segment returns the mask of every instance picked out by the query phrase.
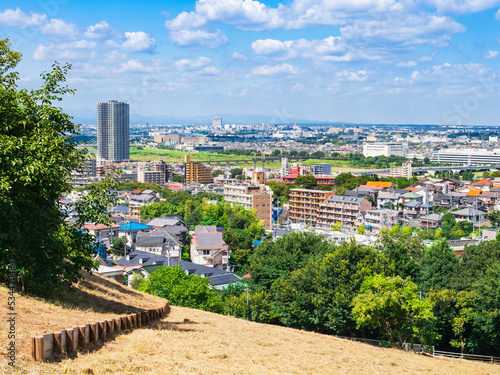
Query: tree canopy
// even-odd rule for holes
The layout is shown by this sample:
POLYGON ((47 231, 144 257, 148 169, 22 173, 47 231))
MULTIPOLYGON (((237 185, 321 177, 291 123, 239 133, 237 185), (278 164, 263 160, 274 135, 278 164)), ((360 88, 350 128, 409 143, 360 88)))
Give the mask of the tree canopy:
MULTIPOLYGON (((65 223, 66 213, 60 203, 59 197, 72 189, 68 182, 71 172, 84 164, 87 152, 76 148, 75 136, 79 131, 79 126, 73 123, 70 116, 54 105, 66 94, 73 94, 73 90, 64 85, 70 65, 61 66, 55 63, 50 72, 41 74, 42 88, 30 90, 19 89, 16 84, 19 75, 14 71, 22 56, 11 50, 8 40, 0 40, 0 255, 0 280, 4 282, 8 279, 9 263, 14 262, 19 285, 25 291, 40 294, 51 294, 64 284, 71 284, 79 278, 81 269, 90 270, 94 267, 95 239, 86 232, 65 223)), ((105 194, 113 184, 112 180, 108 180, 93 190, 86 200, 75 207, 80 216, 77 225, 89 220, 108 224, 109 218, 102 210, 110 196, 105 194)))

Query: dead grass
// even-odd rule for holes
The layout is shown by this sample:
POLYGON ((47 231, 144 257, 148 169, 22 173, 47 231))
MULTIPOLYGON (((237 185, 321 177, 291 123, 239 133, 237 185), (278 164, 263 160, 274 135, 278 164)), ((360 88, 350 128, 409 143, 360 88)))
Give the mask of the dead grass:
MULTIPOLYGON (((384 349, 319 334, 257 323, 186 308, 172 307, 171 315, 148 328, 135 330, 129 334, 119 336, 114 340, 106 343, 100 350, 87 353, 79 353, 73 358, 65 358, 57 362, 40 364, 25 358, 18 362, 20 366, 13 372, 27 374, 316 374, 455 374, 473 375, 500 374, 500 366, 456 359, 427 357, 403 352, 395 349, 384 349)), ((44 310, 45 320, 56 319, 57 314, 65 320, 83 311, 66 310, 62 313, 59 307, 53 306, 54 310, 44 310)), ((159 300, 153 297, 140 295, 143 302, 150 298, 149 303, 156 306, 159 300)), ((12 370, 0 364, 0 374, 12 370)), ((26 314, 25 307, 19 308, 20 318, 26 314)), ((133 304, 130 300, 126 303, 122 299, 121 304, 133 304)), ((85 315, 98 313, 85 311, 85 315)), ((65 323, 57 328, 65 328, 65 323)), ((129 294, 123 298, 132 298, 129 294)))
MULTIPOLYGON (((17 318, 16 333, 17 361, 22 367, 26 364, 31 362, 31 337, 102 320, 128 313, 132 313, 163 306, 166 300, 160 298, 135 291, 112 280, 95 275, 90 276, 86 274, 85 278, 79 282, 74 291, 65 290, 57 299, 49 301, 34 297, 16 295, 16 306, 17 318)), ((6 329, 7 315, 7 289, 0 286, 0 373, 8 373, 3 366, 7 349, 8 338, 6 329)))

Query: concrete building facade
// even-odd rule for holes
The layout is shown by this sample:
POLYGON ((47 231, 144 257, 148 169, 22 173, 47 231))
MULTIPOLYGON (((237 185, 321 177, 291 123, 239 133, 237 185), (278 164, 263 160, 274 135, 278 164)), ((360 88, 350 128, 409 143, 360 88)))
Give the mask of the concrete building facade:
POLYGON ((384 156, 388 157, 392 155, 406 157, 408 150, 408 143, 403 143, 390 142, 386 143, 363 143, 363 156, 368 157, 384 156))
POLYGON ((272 203, 273 191, 267 186, 262 184, 257 186, 253 185, 224 185, 224 199, 228 202, 235 204, 238 204, 247 208, 255 210, 256 214, 256 218, 262 221, 264 229, 268 230, 272 230, 272 203))
POLYGON ((129 148, 130 144, 129 127, 129 104, 125 102, 119 102, 115 100, 111 100, 106 103, 97 103, 97 157, 108 161, 117 162, 125 161, 130 159, 129 148))

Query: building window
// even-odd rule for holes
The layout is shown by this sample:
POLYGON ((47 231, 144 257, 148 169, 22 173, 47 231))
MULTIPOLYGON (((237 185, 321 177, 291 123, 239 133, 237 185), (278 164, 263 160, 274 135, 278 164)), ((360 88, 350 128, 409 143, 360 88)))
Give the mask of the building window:
POLYGON ((210 255, 210 250, 203 250, 203 255, 206 256, 210 255))

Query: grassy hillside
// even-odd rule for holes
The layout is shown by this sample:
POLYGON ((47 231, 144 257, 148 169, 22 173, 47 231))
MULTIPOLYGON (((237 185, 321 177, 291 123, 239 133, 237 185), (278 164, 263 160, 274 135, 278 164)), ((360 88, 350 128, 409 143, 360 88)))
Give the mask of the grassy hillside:
MULTIPOLYGON (((34 363, 29 356, 29 336, 53 331, 101 319, 144 307, 157 307, 164 300, 126 289, 113 282, 94 277, 81 284, 77 293, 64 295, 65 305, 51 303, 28 297, 18 297, 18 315, 21 322, 18 328, 20 353, 18 357, 19 367, 13 372, 32 374, 276 374, 500 374, 500 365, 444 358, 434 358, 407 353, 394 349, 383 349, 314 333, 250 322, 234 318, 186 308, 173 307, 168 317, 148 328, 138 329, 108 342, 100 350, 83 353, 51 363, 34 363)), ((5 357, 6 335, 2 331, 0 354, 5 357)), ((0 365, 0 373, 13 373, 2 358, 0 365)), ((0 312, 2 322, 6 321, 6 308, 3 302, 0 312)), ((0 289, 0 299, 7 301, 6 289, 0 289)))

